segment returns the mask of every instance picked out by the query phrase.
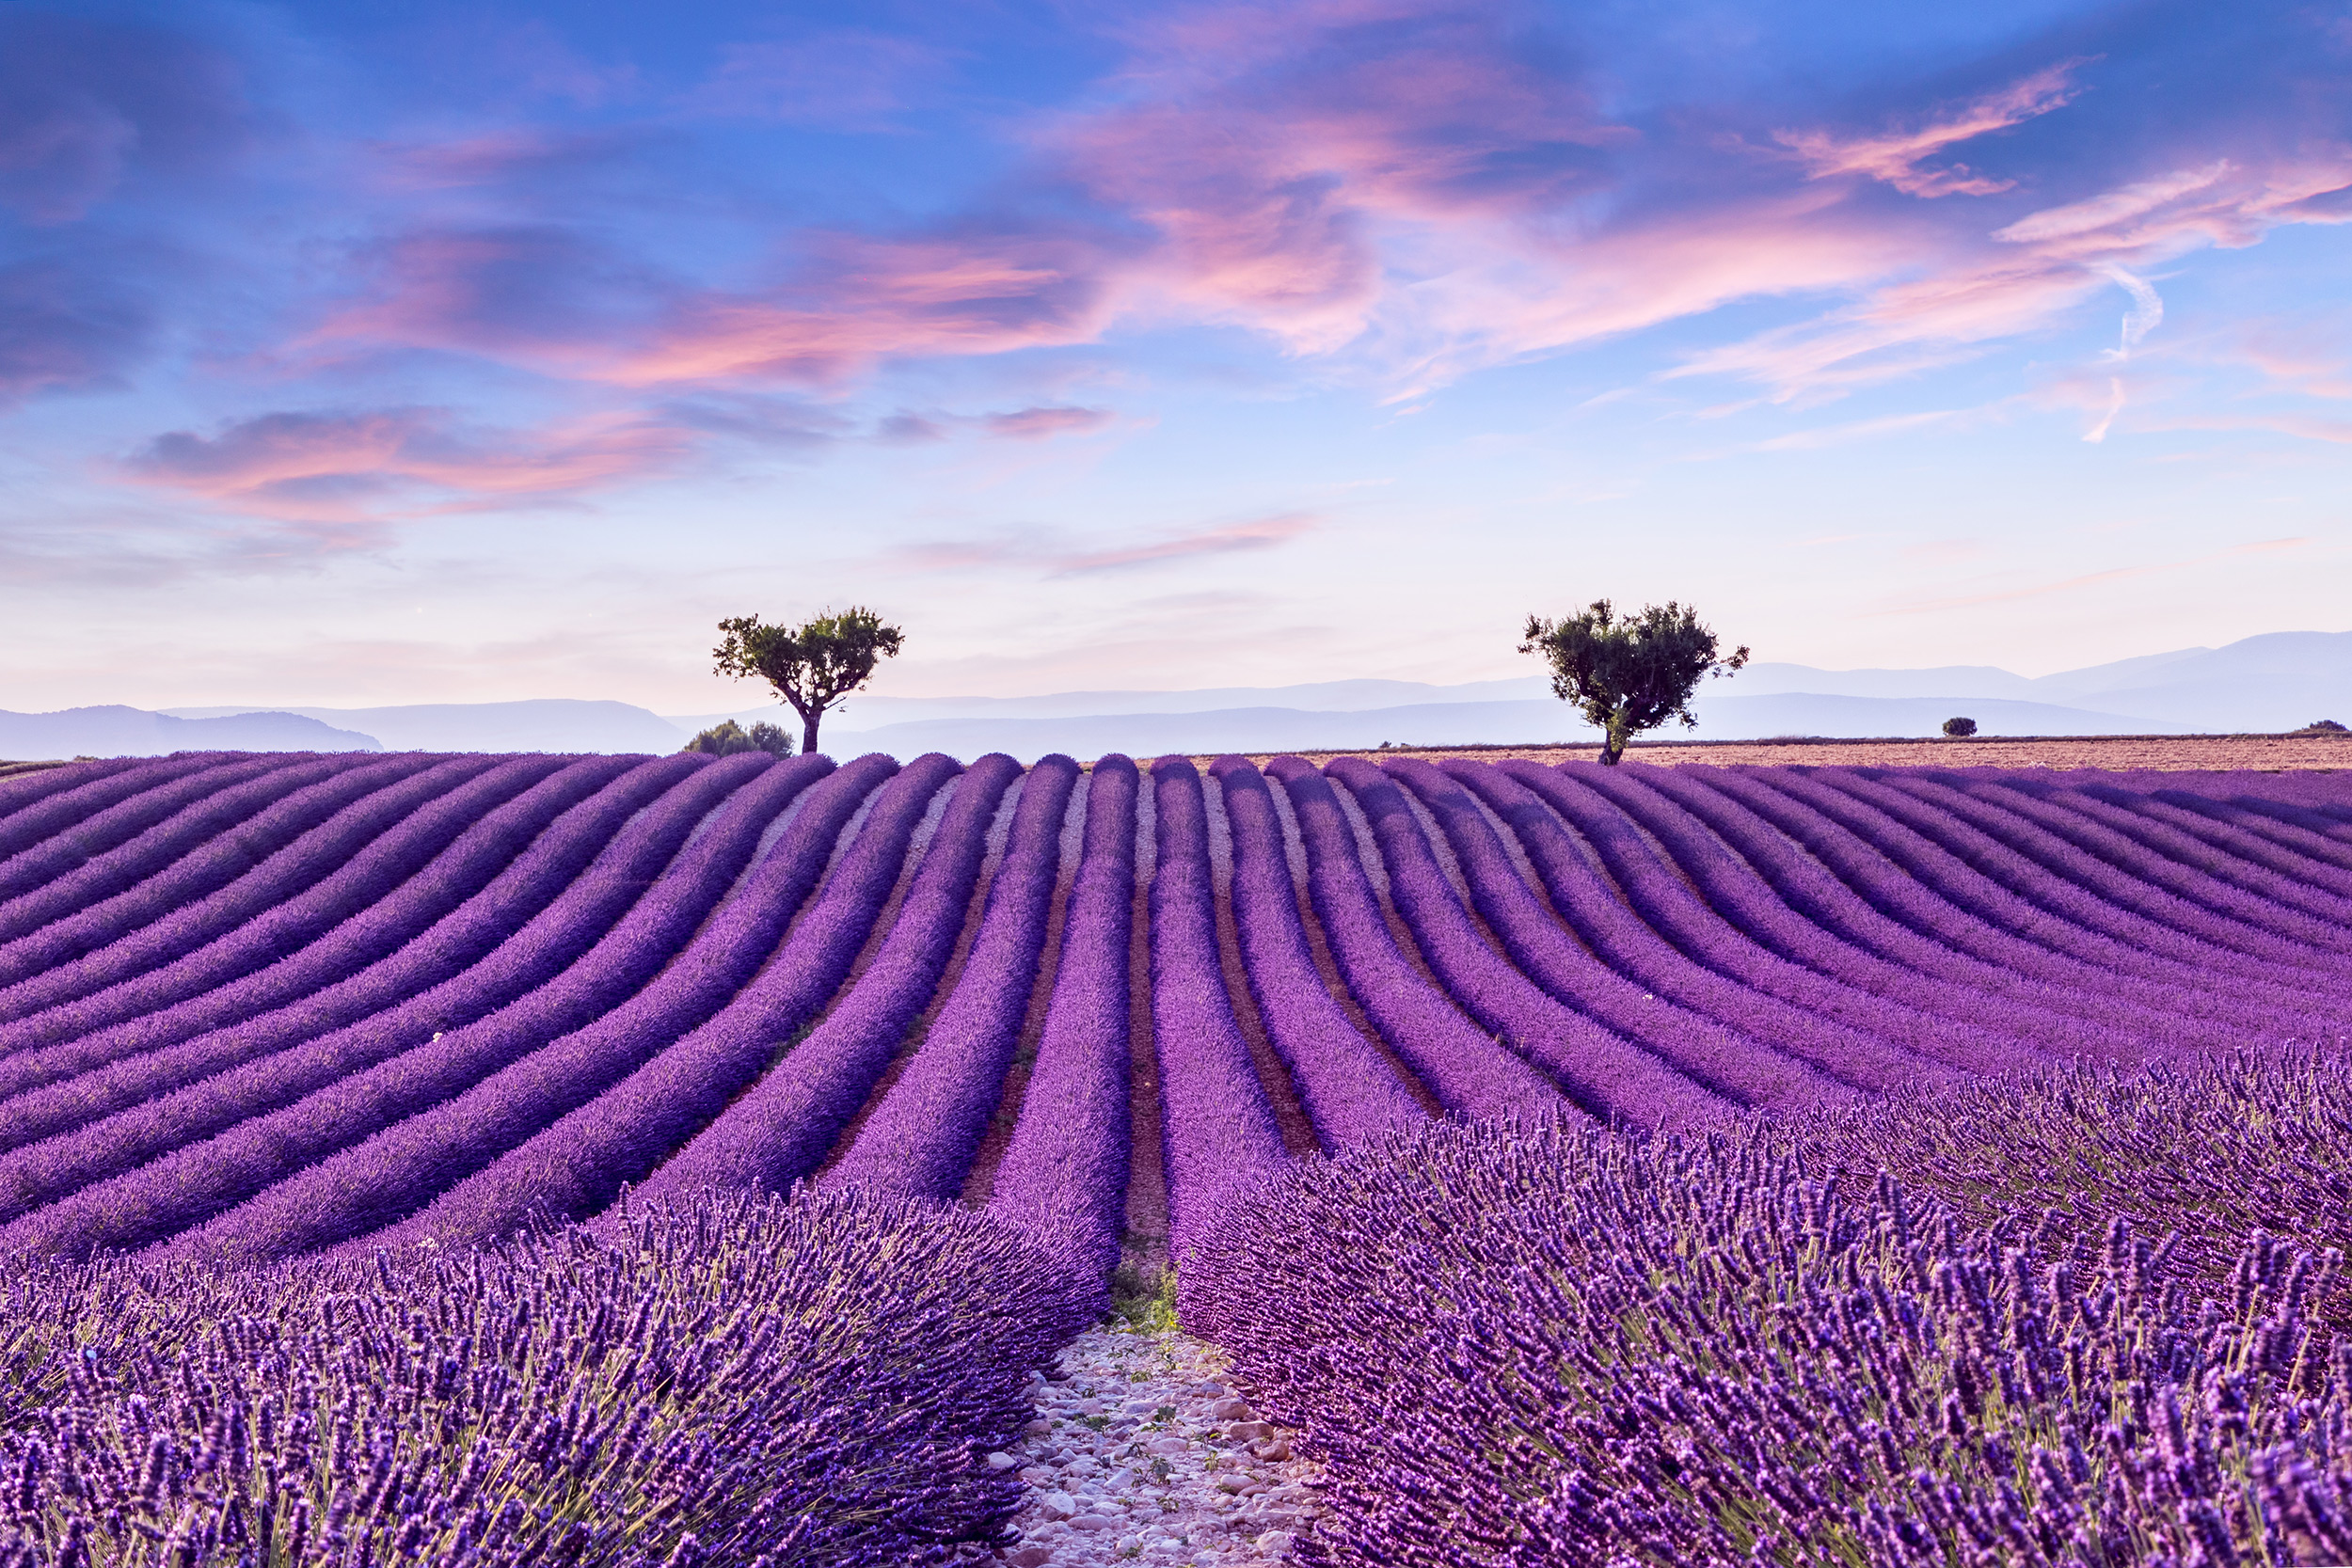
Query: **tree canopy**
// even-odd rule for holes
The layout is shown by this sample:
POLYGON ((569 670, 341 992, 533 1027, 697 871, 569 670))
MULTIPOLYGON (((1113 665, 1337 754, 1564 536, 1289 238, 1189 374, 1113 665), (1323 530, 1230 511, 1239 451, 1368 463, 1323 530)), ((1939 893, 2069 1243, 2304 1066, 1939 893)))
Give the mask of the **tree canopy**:
POLYGON ((1699 621, 1695 610, 1670 600, 1664 607, 1646 606, 1638 616, 1617 617, 1605 598, 1579 614, 1555 621, 1530 615, 1518 651, 1542 656, 1549 666, 1553 691, 1605 733, 1601 761, 1615 766, 1632 736, 1677 717, 1687 728, 1697 722, 1687 705, 1700 680, 1742 668, 1750 652, 1744 645, 1721 657, 1716 635, 1699 621))
POLYGON ((883 623, 872 610, 856 606, 836 613, 829 610, 796 628, 763 624, 755 613, 719 622, 723 640, 714 652, 716 673, 737 677, 765 679, 803 720, 803 751, 812 752, 818 749, 819 724, 824 712, 866 684, 881 657, 897 656, 904 643, 902 629, 883 623))
POLYGON ((788 734, 778 726, 761 721, 753 723, 747 730, 732 719, 697 734, 681 751, 721 756, 761 751, 776 755, 790 755, 793 752, 793 743, 788 734))

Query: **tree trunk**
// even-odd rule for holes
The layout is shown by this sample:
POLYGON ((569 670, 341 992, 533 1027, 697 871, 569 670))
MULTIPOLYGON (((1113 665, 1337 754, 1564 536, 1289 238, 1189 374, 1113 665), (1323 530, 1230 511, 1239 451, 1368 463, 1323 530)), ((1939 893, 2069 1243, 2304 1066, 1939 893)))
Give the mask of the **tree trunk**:
POLYGON ((805 755, 817 752, 818 744, 818 728, 823 709, 813 708, 803 713, 803 751, 805 755))
POLYGON ((1629 732, 1622 715, 1613 715, 1606 731, 1602 751, 1599 759, 1604 766, 1617 766, 1629 739, 1629 732))

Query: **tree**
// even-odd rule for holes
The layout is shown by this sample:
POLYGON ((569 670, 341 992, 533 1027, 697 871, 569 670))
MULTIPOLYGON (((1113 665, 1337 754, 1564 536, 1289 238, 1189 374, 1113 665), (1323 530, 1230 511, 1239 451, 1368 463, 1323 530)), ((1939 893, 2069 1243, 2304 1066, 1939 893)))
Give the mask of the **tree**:
POLYGON ((1947 737, 1959 738, 1970 737, 1976 735, 1978 728, 1977 722, 1970 717, 1955 717, 1947 720, 1942 726, 1943 733, 1947 737))
POLYGON ((764 625, 756 614, 719 622, 723 640, 713 654, 717 674, 765 679, 803 720, 803 752, 813 752, 818 749, 819 721, 827 710, 866 685, 881 657, 897 656, 903 644, 902 629, 883 624, 873 610, 855 606, 837 614, 829 610, 796 629, 764 625))
POLYGON ((1632 736, 1677 717, 1687 728, 1696 722, 1687 705, 1700 679, 1741 669, 1749 658, 1749 648, 1740 645, 1727 657, 1719 657, 1716 635, 1698 621, 1695 611, 1671 601, 1664 607, 1646 606, 1639 615, 1616 619, 1610 600, 1595 601, 1584 612, 1555 622, 1530 615, 1518 652, 1539 654, 1549 664, 1553 691, 1606 733, 1600 761, 1616 766, 1632 736))
POLYGON ((793 747, 789 735, 780 727, 761 721, 753 723, 747 731, 731 719, 700 733, 683 748, 684 752, 723 756, 756 751, 781 756, 792 754, 793 747))

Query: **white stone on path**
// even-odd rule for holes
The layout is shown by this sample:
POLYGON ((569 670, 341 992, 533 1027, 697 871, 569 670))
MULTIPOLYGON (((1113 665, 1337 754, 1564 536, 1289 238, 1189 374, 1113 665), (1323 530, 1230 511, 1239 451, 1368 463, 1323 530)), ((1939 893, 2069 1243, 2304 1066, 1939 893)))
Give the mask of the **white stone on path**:
POLYGON ((1026 1489, 1014 1521, 1015 1544, 974 1559, 1025 1568, 1102 1568, 1140 1560, 1150 1568, 1242 1568, 1281 1561, 1323 1507, 1314 1487, 1319 1467, 1292 1455, 1286 1433, 1261 1419, 1255 1406, 1230 1387, 1224 1354, 1214 1346, 1181 1333, 1132 1332, 1123 1324, 1089 1331, 1063 1350, 1054 1374, 1031 1384, 1037 1413, 1002 1465, 990 1454, 992 1470, 1015 1469, 1026 1489))

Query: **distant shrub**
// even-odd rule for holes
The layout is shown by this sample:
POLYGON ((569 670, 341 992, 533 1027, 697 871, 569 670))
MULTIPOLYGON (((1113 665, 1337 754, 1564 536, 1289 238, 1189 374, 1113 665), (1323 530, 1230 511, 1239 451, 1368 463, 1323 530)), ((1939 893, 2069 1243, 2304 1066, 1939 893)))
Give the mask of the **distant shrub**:
POLYGON ((2342 735, 2352 735, 2352 730, 2336 721, 2324 719, 2306 725, 2300 730, 2291 733, 2301 736, 2342 735))
POLYGON ((781 756, 793 754, 794 745, 788 734, 777 726, 764 722, 755 722, 747 731, 731 720, 699 733, 682 751, 722 756, 759 751, 781 756))
POLYGON ((1941 728, 1945 736, 1956 738, 1973 736, 1979 732, 1976 721, 1967 717, 1954 717, 1947 720, 1941 728))

